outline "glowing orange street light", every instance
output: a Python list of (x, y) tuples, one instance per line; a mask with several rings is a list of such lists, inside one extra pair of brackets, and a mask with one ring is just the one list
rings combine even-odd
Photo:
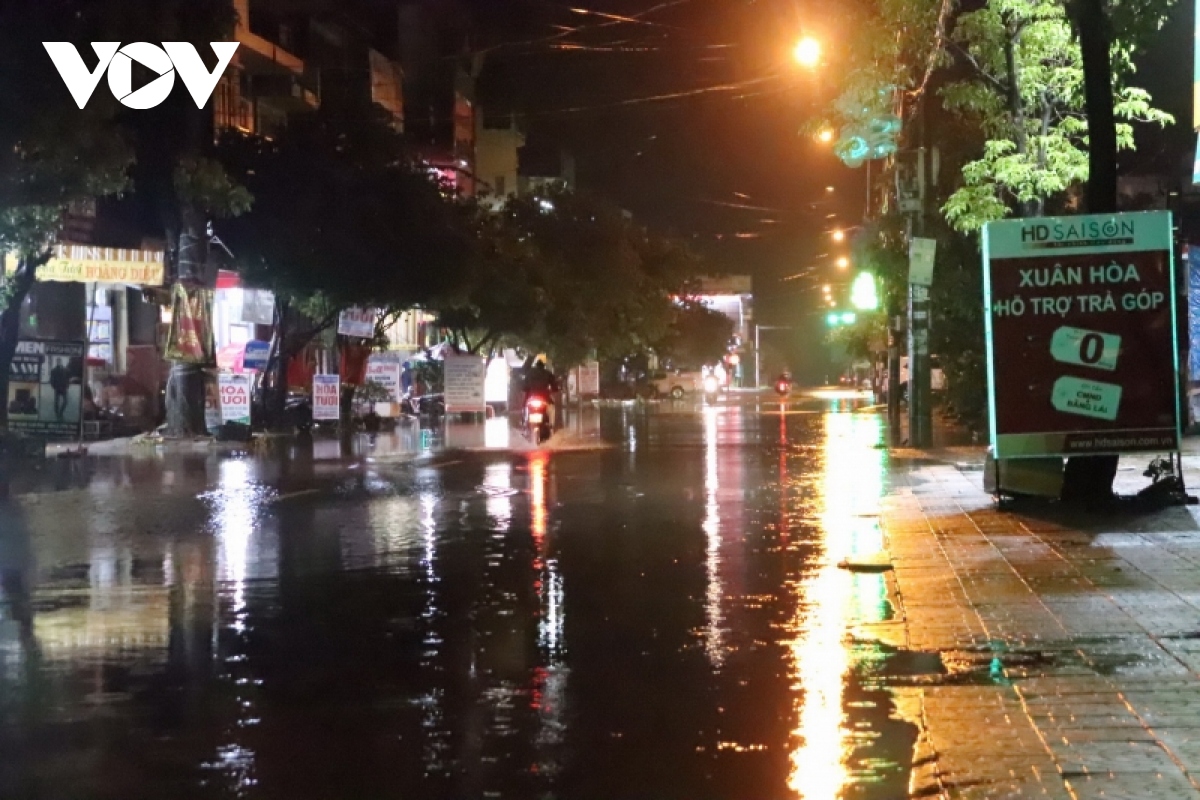
[(836, 262), (837, 268), (844, 269), (848, 268), (850, 263), (849, 258), (842, 256), (837, 259)]
[(828, 129), (822, 129), (817, 135), (818, 141), (824, 144), (832, 142), (834, 135), (833, 131)]
[(832, 237), (835, 242), (843, 242), (845, 239), (845, 233), (842, 229), (837, 229), (832, 232)]
[(815, 39), (811, 37), (803, 37), (796, 45), (793, 52), (793, 56), (797, 63), (806, 68), (814, 68), (820, 63), (821, 49), (820, 43)]

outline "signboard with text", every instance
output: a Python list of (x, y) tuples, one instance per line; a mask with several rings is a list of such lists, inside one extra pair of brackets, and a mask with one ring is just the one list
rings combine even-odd
[(448, 355), (444, 360), (444, 394), (446, 413), (482, 413), (486, 412), (485, 393), (486, 363), (483, 357), (469, 355)]
[(600, 364), (596, 361), (588, 361), (579, 367), (578, 372), (579, 377), (577, 391), (580, 396), (592, 396), (599, 395), (600, 389)]
[(338, 420), (340, 416), (340, 379), (338, 375), (316, 374), (313, 378), (313, 391), (312, 412), (314, 420)]
[(52, 438), (74, 438), (80, 434), (80, 422), (83, 394), (83, 369), (85, 345), (81, 342), (53, 341), (19, 341), (9, 369), (8, 395), (4, 400), (7, 405), (9, 429), (25, 433)]
[(360, 338), (373, 338), (375, 334), (376, 314), (374, 309), (350, 308), (340, 312), (337, 333), (341, 335)]
[(233, 423), (249, 425), (251, 421), (251, 402), (252, 380), (250, 374), (221, 372), (218, 377), (221, 419), (222, 423)]
[(1175, 451), (1180, 444), (1172, 224), (1169, 212), (1144, 213), (1007, 220), (988, 224), (983, 233), (985, 307), (991, 436), (997, 458)]
[(366, 368), (366, 377), (367, 381), (376, 383), (388, 391), (389, 395), (387, 402), (399, 402), (401, 394), (401, 364), (396, 354), (377, 354), (371, 356), (368, 360)]

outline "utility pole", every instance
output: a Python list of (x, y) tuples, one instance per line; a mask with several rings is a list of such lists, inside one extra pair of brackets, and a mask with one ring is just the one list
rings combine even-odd
[[(929, 290), (927, 286), (909, 282), (908, 299), (908, 344), (909, 362), (908, 389), (909, 445), (916, 448), (929, 448), (932, 444), (931, 382), (929, 355)], [(926, 154), (924, 144), (924, 101), (919, 108), (919, 146), (917, 150), (917, 173), (916, 177), (917, 203), (913, 229), (914, 235), (921, 236), (925, 231), (926, 199)]]

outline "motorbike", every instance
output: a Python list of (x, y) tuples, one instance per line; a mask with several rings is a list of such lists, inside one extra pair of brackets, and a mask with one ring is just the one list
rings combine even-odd
[(788, 379), (780, 377), (782, 378), (777, 379), (775, 387), (778, 394), (783, 398), (791, 394), (791, 383)]
[(525, 416), (524, 425), (527, 437), (539, 445), (549, 439), (552, 433), (550, 418), (550, 405), (547, 397), (539, 394), (530, 394), (525, 400)]
[(445, 403), (443, 394), (435, 394), (415, 395), (410, 392), (403, 396), (401, 403), (403, 410), (408, 414), (415, 417), (438, 418), (445, 416)]
[(286, 400), (284, 409), (285, 417), (290, 426), (294, 427), (296, 431), (303, 433), (311, 431), (313, 424), (313, 413), (311, 399), (308, 395), (300, 393), (289, 393)]
[(706, 402), (711, 403), (715, 403), (719, 397), (720, 389), (720, 382), (715, 375), (706, 375), (703, 380), (703, 391)]

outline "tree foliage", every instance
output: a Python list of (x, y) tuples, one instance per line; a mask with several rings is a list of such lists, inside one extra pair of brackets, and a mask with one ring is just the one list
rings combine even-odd
[[(981, 156), (962, 168), (962, 185), (947, 199), (942, 211), (958, 230), (973, 231), (1016, 210), (1028, 214), (1040, 214), (1046, 201), (1087, 180), (1087, 119), (1084, 110), (1083, 68), (1079, 45), (1060, 0), (990, 0), (983, 8), (959, 16), (953, 35), (954, 50), (970, 68), (970, 77), (949, 83), (940, 92), (947, 107), (976, 122), (984, 137)], [(1117, 144), (1120, 149), (1134, 148), (1134, 121), (1168, 124), (1174, 118), (1151, 106), (1148, 92), (1125, 83), (1133, 71), (1131, 42), (1116, 43), (1112, 50), (1114, 69), (1113, 109), (1117, 120)]]

